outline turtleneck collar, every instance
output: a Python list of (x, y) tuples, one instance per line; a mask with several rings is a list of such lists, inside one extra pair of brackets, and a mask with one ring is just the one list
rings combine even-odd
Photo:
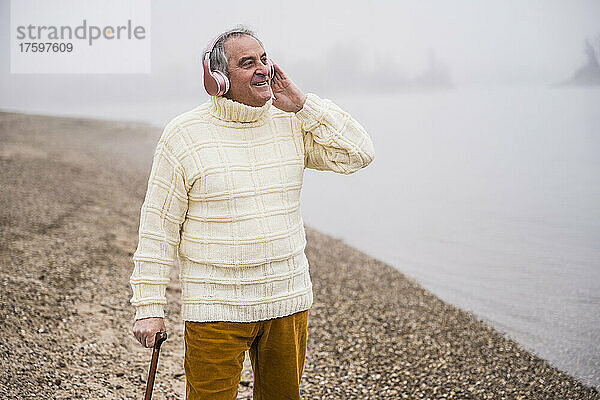
[(223, 122), (237, 124), (239, 123), (246, 124), (250, 123), (252, 125), (265, 123), (264, 122), (265, 117), (273, 101), (269, 100), (263, 107), (255, 107), (246, 105), (221, 96), (210, 96), (210, 104), (209, 111), (211, 115)]

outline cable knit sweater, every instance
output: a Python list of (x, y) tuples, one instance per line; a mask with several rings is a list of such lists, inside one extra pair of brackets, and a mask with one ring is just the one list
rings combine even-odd
[(330, 101), (309, 93), (303, 108), (295, 114), (277, 110), (270, 101), (262, 107), (252, 107), (221, 97), (211, 97), (209, 101), (173, 119), (165, 128), (156, 148), (147, 191), (141, 210), (138, 247), (133, 257), (134, 267), (130, 282), (133, 292), (131, 303), (136, 309), (135, 319), (164, 316), (165, 294), (170, 268), (177, 258), (182, 289), (182, 319), (189, 321), (227, 321), (248, 322), (281, 317), (310, 308), (313, 298), (308, 261), (304, 253), (306, 238), (301, 214), (300, 199), (304, 167), (349, 174), (369, 165), (374, 155), (372, 141), (360, 124)]

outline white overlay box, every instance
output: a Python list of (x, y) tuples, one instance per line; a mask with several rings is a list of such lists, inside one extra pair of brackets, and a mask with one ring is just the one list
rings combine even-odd
[(11, 73), (45, 73), (88, 74), (92, 73), (147, 74), (151, 72), (151, 4), (149, 0), (11, 0), (10, 40), (11, 62)]

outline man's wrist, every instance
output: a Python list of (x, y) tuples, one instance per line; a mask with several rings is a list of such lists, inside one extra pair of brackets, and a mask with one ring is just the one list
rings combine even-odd
[(296, 110), (292, 111), (295, 113), (299, 112), (303, 108), (307, 98), (306, 94), (303, 94), (299, 101), (293, 103), (296, 105)]

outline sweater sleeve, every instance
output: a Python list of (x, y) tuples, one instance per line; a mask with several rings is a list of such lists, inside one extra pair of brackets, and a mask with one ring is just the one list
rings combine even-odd
[(180, 240), (180, 230), (188, 209), (188, 200), (183, 167), (162, 139), (158, 143), (154, 156), (145, 199), (141, 209), (138, 246), (133, 256), (134, 266), (130, 279), (133, 295), (129, 302), (136, 308), (135, 320), (150, 317), (164, 317), (164, 306), (167, 302), (165, 293), (169, 280), (170, 269), (175, 260)]
[(374, 159), (374, 147), (371, 139), (362, 126), (347, 113), (342, 110), (330, 100), (320, 98), (314, 94), (308, 92), (304, 107), (294, 115), (300, 122), (305, 151), (305, 167), (320, 170), (330, 170), (338, 173), (349, 174), (367, 166)]

